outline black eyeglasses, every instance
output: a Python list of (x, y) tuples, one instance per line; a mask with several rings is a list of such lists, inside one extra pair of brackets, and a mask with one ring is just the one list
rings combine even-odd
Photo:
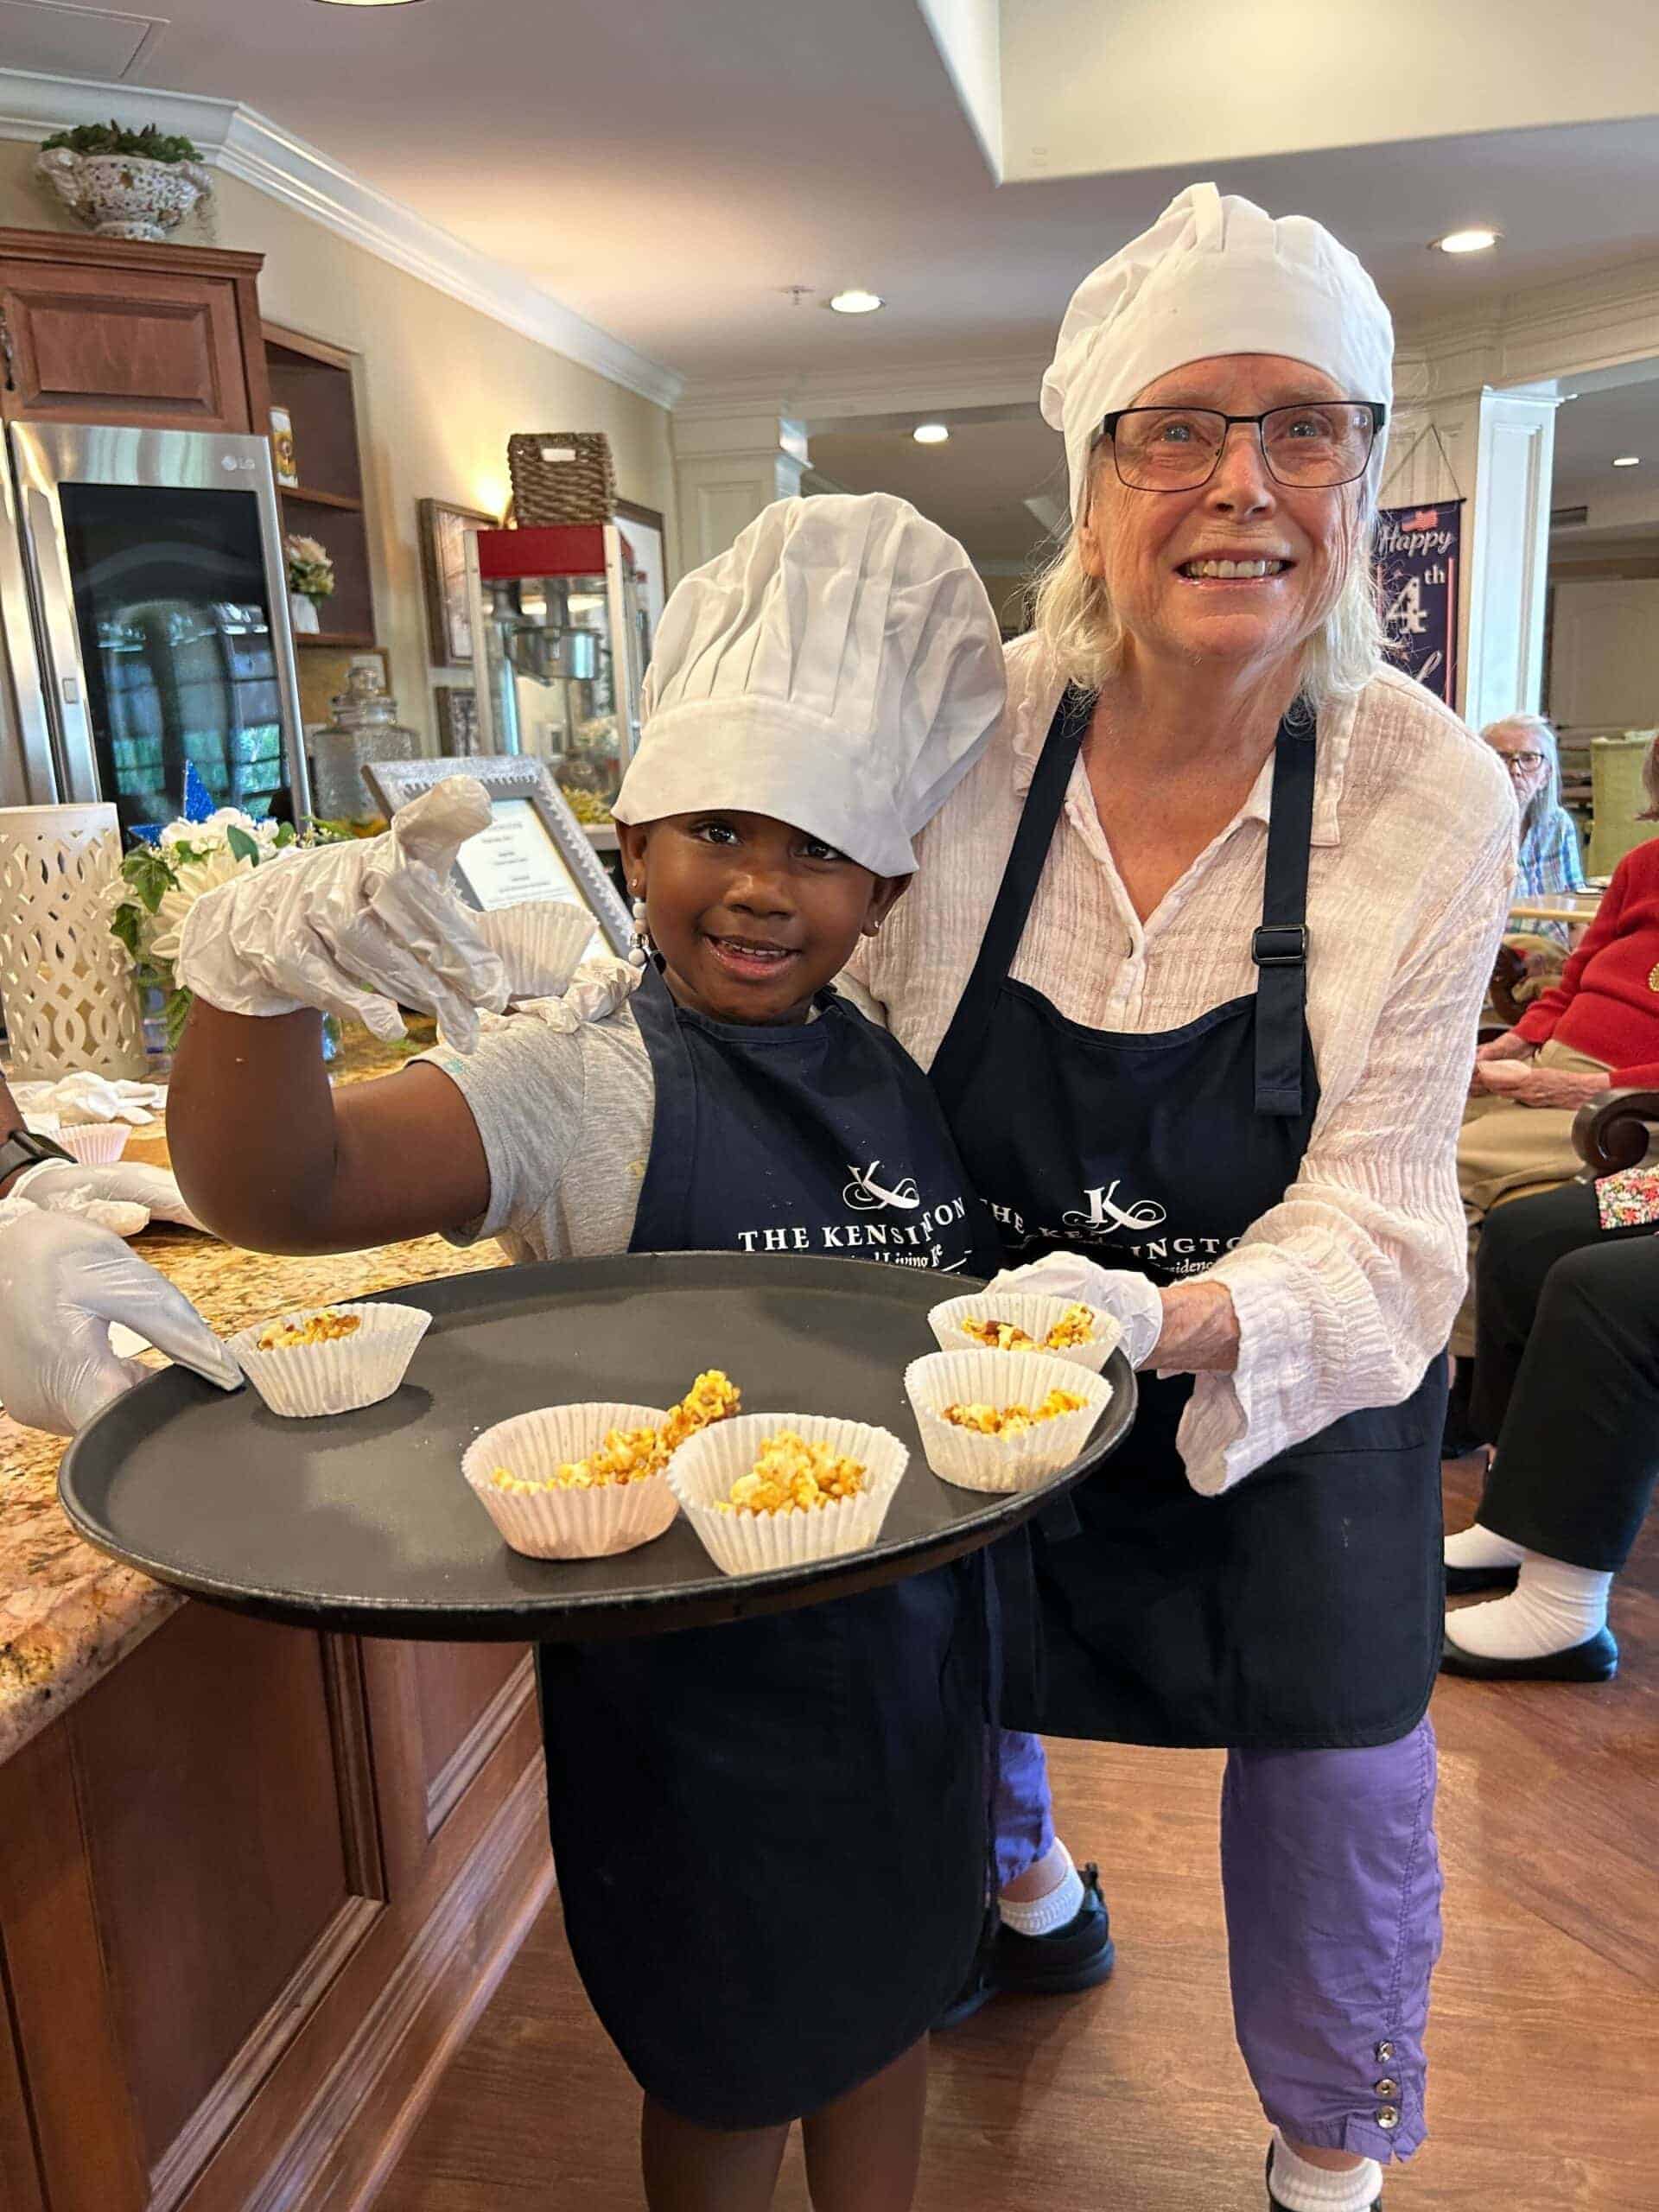
[(1221, 462), (1230, 429), (1240, 424), (1256, 428), (1266, 467), (1275, 483), (1292, 488), (1330, 488), (1362, 477), (1388, 413), (1382, 404), (1344, 400), (1281, 406), (1255, 416), (1233, 416), (1217, 410), (1185, 407), (1137, 407), (1110, 412), (1103, 419), (1100, 435), (1110, 441), (1118, 478), (1129, 489), (1173, 493), (1197, 488), (1210, 481)]
[(1546, 756), (1539, 751), (1523, 751), (1500, 754), (1507, 767), (1513, 771), (1529, 772), (1537, 769), (1544, 765)]

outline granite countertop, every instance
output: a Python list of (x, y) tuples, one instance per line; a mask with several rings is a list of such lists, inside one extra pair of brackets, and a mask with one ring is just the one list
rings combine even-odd
[[(73, 1532), (57, 1503), (56, 1473), (66, 1440), (16, 1425), (0, 1410), (0, 1758), (10, 1757), (188, 1599), (96, 1552)], [(493, 1240), (463, 1251), (434, 1236), (346, 1255), (288, 1258), (250, 1252), (179, 1229), (162, 1226), (134, 1240), (133, 1248), (175, 1282), (221, 1336), (299, 1305), (342, 1301), (410, 1282), (504, 1265), (505, 1255)], [(335, 1075), (339, 1082), (389, 1071), (407, 1056), (377, 1046), (360, 1032)], [(165, 1165), (164, 1122), (134, 1131), (126, 1157)]]

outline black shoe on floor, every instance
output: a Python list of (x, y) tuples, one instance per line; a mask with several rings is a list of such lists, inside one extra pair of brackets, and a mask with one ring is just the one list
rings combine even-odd
[[(1272, 2186), (1272, 2170), (1273, 2152), (1271, 2145), (1268, 2149), (1265, 2175), (1270, 2212), (1286, 2212), (1286, 2209), (1274, 2193)], [(1370, 2208), (1370, 2212), (1382, 2212), (1382, 2199), (1380, 2194)]]
[(1496, 1658), (1469, 1653), (1455, 1644), (1448, 1635), (1444, 1638), (1440, 1670), (1450, 1675), (1484, 1680), (1549, 1681), (1585, 1683), (1601, 1682), (1612, 1679), (1618, 1671), (1618, 1649), (1612, 1634), (1604, 1627), (1586, 1641), (1560, 1652), (1522, 1658)]
[(1519, 1572), (1518, 1566), (1459, 1567), (1447, 1565), (1445, 1569), (1446, 1588), (1449, 1595), (1459, 1596), (1490, 1591), (1511, 1591), (1516, 1586)]
[(935, 2023), (935, 2031), (959, 2025), (998, 1994), (1054, 1995), (1082, 1992), (1108, 1979), (1115, 1966), (1115, 1945), (1109, 1934), (1109, 1913), (1101, 1894), (1097, 1866), (1089, 1862), (1077, 1869), (1084, 1892), (1083, 1904), (1070, 1923), (1047, 1934), (1032, 1938), (1002, 1924), (988, 1946), (982, 1948), (962, 1992)]

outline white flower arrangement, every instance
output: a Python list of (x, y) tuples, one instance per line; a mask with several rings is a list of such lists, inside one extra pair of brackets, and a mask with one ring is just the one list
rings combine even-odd
[(316, 538), (291, 533), (285, 540), (288, 588), (315, 601), (329, 597), (335, 588), (334, 563), (326, 548)]

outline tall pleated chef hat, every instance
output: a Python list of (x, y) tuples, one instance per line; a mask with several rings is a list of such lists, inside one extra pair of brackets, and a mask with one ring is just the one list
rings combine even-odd
[(1084, 279), (1070, 302), (1041, 390), (1042, 416), (1065, 436), (1074, 521), (1081, 516), (1093, 443), (1105, 414), (1131, 405), (1158, 377), (1194, 360), (1238, 353), (1273, 353), (1307, 363), (1333, 378), (1344, 398), (1389, 403), (1392, 396), (1393, 327), (1388, 309), (1362, 263), (1317, 221), (1300, 215), (1274, 219), (1249, 200), (1198, 182), (1180, 192), (1154, 225)]
[(988, 743), (1004, 705), (1005, 678), (998, 626), (984, 588), (961, 546), (904, 500), (882, 493), (784, 499), (762, 511), (728, 550), (680, 581), (664, 607), (642, 695), (642, 739), (612, 810), (628, 823), (715, 808), (762, 813), (810, 833), (882, 877), (905, 876), (916, 867), (912, 842)]

